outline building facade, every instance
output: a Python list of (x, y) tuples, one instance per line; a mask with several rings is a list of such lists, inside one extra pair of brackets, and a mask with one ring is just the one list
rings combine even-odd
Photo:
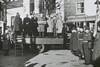
[(65, 16), (69, 17), (70, 16), (80, 15), (84, 15), (91, 16), (96, 15), (96, 3), (95, 5), (96, 0), (88, 0), (90, 1), (84, 0), (64, 0), (64, 12)]
[[(64, 8), (64, 13), (66, 18), (64, 19), (68, 20), (65, 22), (69, 22), (67, 23), (72, 22), (76, 23), (77, 21), (77, 25), (84, 25), (88, 24), (89, 27), (92, 27), (93, 25), (94, 22), (95, 24), (96, 16), (96, 3), (95, 5), (96, 0), (88, 0), (90, 1), (84, 0), (75, 0), (69, 1), (71, 0), (67, 0), (63, 3), (65, 3)], [(81, 21), (82, 23), (80, 23)], [(84, 22), (85, 23), (83, 23), (83, 22)]]

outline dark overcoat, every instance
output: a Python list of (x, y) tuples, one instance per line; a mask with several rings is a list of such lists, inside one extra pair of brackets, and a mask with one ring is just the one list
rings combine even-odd
[(30, 22), (31, 22), (29, 17), (25, 17), (23, 21), (23, 26), (24, 32), (27, 32), (28, 33), (30, 28), (30, 24), (29, 26)]
[(30, 25), (29, 23), (30, 28), (30, 32), (34, 33), (32, 34), (36, 36), (37, 34), (38, 36), (38, 29), (37, 31), (38, 23), (37, 24), (38, 19), (33, 17), (31, 19)]
[(95, 60), (100, 57), (100, 32), (97, 32), (97, 34), (95, 38), (93, 51), (93, 57), (92, 55), (93, 59), (94, 60)]
[(91, 49), (90, 44), (91, 46), (91, 41), (92, 37), (91, 39), (91, 33), (90, 32), (88, 33), (84, 33), (83, 42), (83, 50), (85, 59), (85, 63), (88, 64), (91, 62)]
[(14, 31), (20, 31), (22, 28), (21, 29), (22, 25), (22, 19), (18, 16), (16, 16), (14, 22)]
[(73, 51), (77, 51), (78, 49), (78, 32), (72, 32), (70, 40), (70, 49)]

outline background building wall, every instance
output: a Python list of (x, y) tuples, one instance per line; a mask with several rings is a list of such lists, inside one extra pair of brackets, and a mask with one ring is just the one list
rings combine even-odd
[(66, 17), (75, 15), (76, 13), (76, 0), (64, 0), (64, 13)]
[(96, 4), (93, 4), (97, 1), (95, 0), (86, 0), (84, 1), (85, 3), (85, 14), (89, 16), (96, 15)]

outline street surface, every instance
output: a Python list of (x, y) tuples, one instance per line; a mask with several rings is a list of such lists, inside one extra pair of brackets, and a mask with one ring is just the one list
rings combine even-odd
[(91, 65), (86, 65), (82, 63), (86, 62), (84, 60), (80, 60), (79, 57), (76, 56), (72, 54), (70, 50), (50, 50), (50, 51), (43, 53), (40, 54), (35, 57), (34, 57), (26, 62), (25, 65), (26, 66), (32, 67), (30, 66), (35, 67), (94, 67)]
[(24, 63), (31, 58), (34, 57), (34, 54), (30, 52), (28, 52), (24, 53), (24, 56), (15, 56), (14, 50), (10, 50), (9, 55), (10, 56), (5, 56), (4, 57), (3, 52), (4, 51), (0, 50), (0, 67), (24, 67)]

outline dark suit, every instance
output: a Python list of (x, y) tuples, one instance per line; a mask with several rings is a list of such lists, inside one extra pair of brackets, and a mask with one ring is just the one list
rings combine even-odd
[(94, 49), (93, 54), (93, 61), (98, 60), (96, 59), (100, 58), (100, 32), (97, 32), (97, 34), (95, 38), (94, 44), (94, 48), (92, 49)]
[(23, 26), (24, 32), (25, 34), (29, 34), (29, 29), (30, 25), (29, 27), (30, 22), (30, 18), (29, 17), (25, 17), (23, 21)]
[(90, 48), (91, 42), (91, 36), (90, 32), (88, 33), (84, 33), (83, 42), (83, 50), (85, 59), (85, 63), (88, 64), (90, 64), (91, 60), (91, 46)]
[(38, 19), (33, 17), (31, 19), (30, 25), (29, 23), (30, 28), (30, 32), (33, 33), (29, 35), (33, 35), (32, 34), (35, 36), (39, 35), (38, 34), (38, 29), (37, 31), (38, 23), (37, 24)]
[(62, 30), (62, 35), (64, 39), (63, 43), (64, 41), (63, 48), (66, 48), (66, 43), (68, 42), (67, 39), (68, 38), (67, 35), (67, 27), (65, 28), (64, 26)]

